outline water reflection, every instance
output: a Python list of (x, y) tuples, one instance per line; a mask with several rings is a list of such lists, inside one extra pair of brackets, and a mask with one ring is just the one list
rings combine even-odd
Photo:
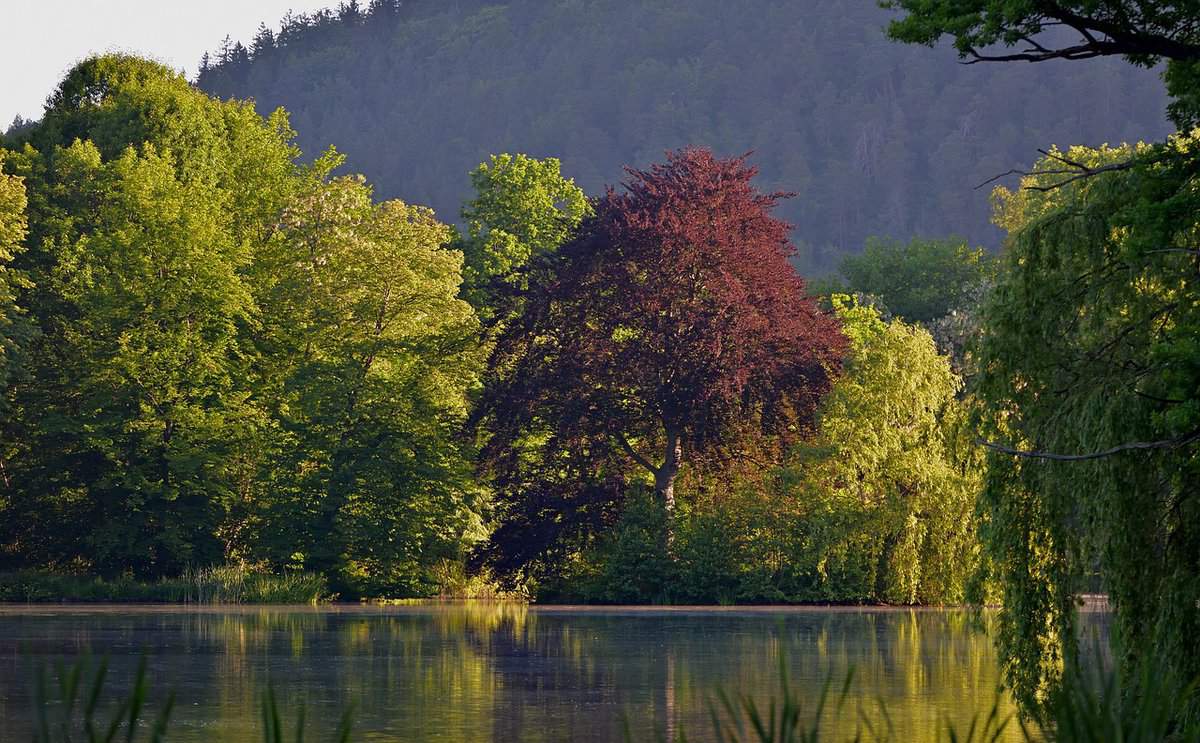
[[(794, 686), (815, 701), (827, 676), (839, 679), (855, 668), (855, 698), (870, 714), (879, 699), (886, 704), (898, 740), (931, 740), (947, 720), (963, 728), (975, 714), (985, 715), (996, 701), (999, 676), (991, 641), (963, 613), (928, 611), (710, 611), (583, 609), (474, 603), (429, 606), (169, 611), (162, 608), (0, 609), (0, 740), (29, 738), (29, 679), (35, 666), (87, 652), (110, 655), (114, 688), (127, 686), (144, 651), (154, 689), (177, 691), (172, 741), (256, 740), (259, 697), (269, 682), (286, 709), (306, 705), (312, 733), (330, 733), (345, 706), (353, 703), (358, 739), (372, 741), (596, 741), (621, 740), (624, 716), (640, 739), (650, 739), (682, 727), (700, 741), (710, 728), (707, 701), (718, 687), (766, 698), (777, 688), (779, 663), (786, 663)], [(852, 731), (857, 709), (850, 708), (837, 723)]]

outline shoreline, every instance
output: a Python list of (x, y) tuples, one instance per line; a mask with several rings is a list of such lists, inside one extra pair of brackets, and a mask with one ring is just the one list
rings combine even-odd
[[(879, 604), (785, 604), (720, 606), (716, 605), (610, 605), (588, 604), (538, 604), (508, 600), (474, 599), (415, 599), (403, 603), (333, 602), (320, 604), (214, 603), (56, 602), (29, 603), (0, 602), (0, 615), (21, 615), (52, 614), (56, 615), (136, 613), (141, 614), (196, 613), (201, 614), (262, 612), (365, 615), (398, 615), (431, 613), (467, 605), (488, 606), (506, 606), (536, 614), (555, 615), (576, 614), (630, 616), (718, 614), (723, 615), (851, 614), (856, 613), (884, 614), (910, 612), (917, 613), (966, 613), (976, 609), (965, 605), (937, 606), (903, 606)], [(1091, 595), (1078, 609), (1084, 613), (1105, 613), (1109, 611), (1107, 597)], [(998, 607), (981, 607), (987, 613), (996, 612)]]

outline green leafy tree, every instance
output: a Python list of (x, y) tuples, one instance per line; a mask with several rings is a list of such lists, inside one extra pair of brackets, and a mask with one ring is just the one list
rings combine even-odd
[(582, 221), (594, 212), (583, 191), (561, 175), (559, 162), (556, 158), (537, 159), (522, 155), (501, 154), (478, 166), (469, 176), (476, 195), (462, 207), (462, 216), (468, 232), (456, 241), (464, 256), (464, 294), (485, 320), (512, 312), (513, 296), (528, 288), (527, 269), (532, 259), (552, 253), (569, 238)]
[(284, 564), (299, 552), (307, 568), (330, 575), (342, 591), (420, 594), (429, 591), (430, 572), (440, 559), (460, 559), (467, 546), (483, 536), (481, 514), (485, 494), (473, 481), (471, 455), (457, 434), (467, 412), (467, 391), (476, 384), (482, 359), (477, 340), (478, 324), (470, 305), (458, 298), (462, 254), (444, 248), (452, 233), (427, 209), (393, 201), (376, 204), (362, 178), (327, 178), (340, 159), (330, 156), (317, 163), (310, 184), (283, 214), (281, 234), (261, 268), (271, 281), (260, 288), (264, 327), (273, 328), (265, 349), (270, 371), (264, 387), (282, 446), (264, 481), (273, 561)]
[(907, 243), (886, 239), (870, 238), (862, 254), (844, 257), (840, 269), (850, 291), (877, 297), (890, 312), (910, 322), (929, 323), (970, 305), (979, 287), (988, 280), (993, 261), (982, 248), (971, 248), (961, 239), (914, 239)]
[(12, 157), (12, 170), (24, 177), (29, 193), (29, 246), (15, 264), (31, 278), (20, 299), (38, 328), (27, 379), (9, 389), (12, 413), (5, 422), (4, 438), (13, 475), (5, 485), (9, 495), (4, 521), (4, 543), (16, 546), (21, 560), (38, 564), (81, 564), (103, 572), (171, 573), (189, 564), (212, 564), (227, 556), (219, 531), (236, 490), (243, 452), (262, 424), (249, 385), (254, 350), (244, 337), (258, 317), (247, 275), (256, 243), (267, 234), (285, 199), (295, 154), (285, 116), (262, 120), (249, 104), (216, 102), (190, 86), (180, 74), (155, 63), (119, 54), (88, 59), (70, 71), (51, 100), (42, 122), (25, 134), (27, 145)]
[(1178, 135), (1165, 144), (1050, 151), (1018, 189), (997, 191), (998, 222), (1011, 233), (1001, 278), (984, 310), (978, 384), (985, 433), (992, 447), (984, 503), (986, 552), (1004, 598), (1000, 637), (1010, 682), (1029, 707), (1058, 682), (1064, 664), (1074, 659), (1074, 600), (1097, 565), (1111, 603), (1127, 670), (1136, 667), (1135, 657), (1153, 657), (1162, 674), (1185, 680), (1200, 676), (1200, 602), (1200, 502), (1196, 499), (1200, 432), (1200, 311), (1195, 300), (1200, 164), (1195, 155), (1200, 138)]
[[(5, 151), (0, 150), (0, 414), (4, 411), (5, 401), (4, 394), (9, 382), (18, 372), (22, 362), (21, 358), (32, 329), (24, 313), (16, 304), (17, 292), (27, 286), (27, 281), (11, 266), (17, 255), (22, 252), (28, 226), (26, 213), (27, 199), (23, 178), (4, 174)], [(0, 464), (4, 460), (0, 454)]]
[(978, 463), (965, 436), (963, 404), (957, 399), (962, 383), (927, 331), (895, 319), (885, 323), (875, 309), (851, 302), (848, 297), (835, 295), (834, 305), (851, 345), (844, 373), (819, 408), (817, 434), (797, 447), (783, 473), (781, 502), (794, 572), (808, 572), (807, 599), (868, 600), (895, 603), (944, 603), (960, 601), (975, 559), (976, 543), (972, 515), (979, 484)]
[(188, 562), (212, 563), (223, 557), (212, 536), (227, 486), (225, 467), (241, 414), (237, 386), (243, 362), (237, 340), (238, 326), (249, 319), (253, 309), (249, 291), (236, 272), (248, 262), (247, 250), (224, 230), (219, 196), (205, 182), (180, 183), (171, 160), (149, 145), (105, 163), (92, 143), (79, 142), (57, 153), (51, 171), (64, 200), (94, 205), (70, 210), (70, 229), (59, 232), (53, 243), (53, 268), (36, 278), (41, 292), (52, 294), (62, 311), (45, 318), (38, 375), (22, 399), (22, 419), (30, 436), (21, 487), (49, 496), (73, 490), (90, 527), (86, 536), (86, 555), (103, 571), (131, 568), (144, 573), (178, 569)]

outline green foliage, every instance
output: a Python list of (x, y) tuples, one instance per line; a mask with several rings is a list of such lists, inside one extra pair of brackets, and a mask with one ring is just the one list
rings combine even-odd
[(273, 573), (240, 565), (227, 566), (185, 571), (180, 577), (164, 578), (152, 582), (140, 581), (128, 576), (110, 579), (35, 571), (20, 571), (0, 574), (0, 601), (25, 603), (98, 602), (229, 604), (315, 604), (331, 597), (327, 581), (323, 576), (310, 573), (293, 572)]
[[(85, 60), (68, 73), (39, 124), (21, 133), (23, 149), (6, 154), (0, 179), (0, 266), (7, 262), (26, 229), (19, 215), (21, 180), (28, 191), (28, 236), (11, 272), (0, 274), (0, 306), (13, 286), (37, 333), (28, 339), (28, 371), (9, 389), (0, 442), (0, 560), (11, 565), (155, 578), (230, 562), (266, 562), (274, 571), (304, 567), (329, 579), (339, 591), (417, 594), (437, 590), (431, 571), (481, 537), (484, 493), (471, 479), (471, 450), (457, 435), (480, 362), (477, 319), (460, 293), (462, 255), (446, 248), (452, 233), (427, 210), (394, 201), (377, 204), (361, 178), (332, 178), (341, 159), (332, 151), (301, 167), (286, 114), (259, 117), (250, 103), (212, 100), (167, 67), (133, 57), (110, 55)], [(0, 325), (6, 350), (10, 326)]]
[(879, 298), (887, 310), (907, 321), (927, 324), (969, 304), (976, 288), (988, 280), (992, 271), (993, 259), (980, 248), (970, 248), (965, 241), (955, 238), (937, 240), (915, 238), (906, 244), (893, 240), (870, 238), (861, 254), (848, 256), (842, 260), (840, 271), (846, 281), (846, 290)]
[[(22, 273), (13, 269), (12, 263), (23, 248), (28, 226), (26, 211), (27, 201), (25, 186), (22, 178), (4, 173), (5, 150), (0, 149), (0, 414), (6, 411), (6, 401), (3, 395), (10, 381), (22, 371), (24, 362), (22, 358), (33, 329), (24, 312), (16, 303), (18, 290), (28, 287)], [(0, 463), (4, 458), (4, 452), (0, 449)]]
[(486, 320), (505, 313), (499, 304), (513, 302), (512, 297), (528, 287), (524, 274), (530, 260), (551, 253), (567, 240), (583, 219), (592, 215), (593, 209), (585, 194), (572, 181), (561, 176), (559, 159), (549, 158), (540, 160), (523, 155), (496, 154), (470, 173), (475, 196), (463, 205), (462, 214), (468, 234), (459, 237), (456, 245), (464, 254), (464, 295)]
[(265, 326), (279, 329), (264, 342), (269, 365), (263, 382), (277, 435), (271, 437), (262, 490), (254, 497), (272, 535), (266, 545), (271, 562), (283, 565), (295, 551), (303, 554), (307, 568), (333, 576), (340, 591), (420, 595), (434, 589), (429, 570), (484, 535), (480, 514), (484, 493), (472, 480), (471, 452), (456, 435), (467, 412), (467, 392), (476, 382), (481, 359), (477, 341), (478, 325), (471, 307), (459, 298), (461, 254), (444, 248), (451, 232), (426, 209), (395, 201), (373, 204), (370, 189), (358, 178), (327, 179), (319, 173), (282, 215), (281, 231), (258, 265), (260, 306)]
[(24, 178), (29, 194), (29, 238), (17, 265), (31, 280), (20, 296), (39, 332), (31, 346), (28, 379), (10, 390), (11, 415), (3, 423), (8, 468), (2, 539), (11, 558), (27, 563), (65, 565), (81, 558), (102, 574), (168, 575), (190, 565), (218, 564), (225, 558), (219, 531), (236, 492), (241, 448), (259, 426), (247, 382), (253, 357), (244, 335), (257, 316), (246, 273), (268, 214), (280, 206), (296, 154), (283, 116), (264, 121), (246, 104), (213, 102), (165, 66), (118, 54), (86, 60), (68, 74), (39, 125), (25, 133), (29, 143), (5, 165)]
[[(1123, 669), (1130, 671), (1139, 657), (1154, 658), (1160, 672), (1187, 679), (1200, 675), (1200, 654), (1195, 639), (1200, 630), (1200, 510), (1194, 493), (1198, 471), (1195, 444), (1200, 425), (1200, 354), (1200, 316), (1196, 301), (1195, 245), (1200, 226), (1198, 134), (1176, 136), (1164, 145), (1051, 151), (1018, 191), (997, 190), (997, 220), (1011, 232), (1002, 275), (984, 310), (977, 390), (983, 436), (1009, 449), (991, 452), (983, 501), (983, 541), (990, 570), (1002, 589), (1001, 644), (1009, 682), (1027, 707), (1036, 707), (1074, 660), (1074, 597), (1097, 566), (1113, 607)], [(1111, 169), (1076, 179), (1079, 167)]]
[(660, 500), (648, 488), (637, 488), (627, 495), (624, 510), (620, 519), (608, 532), (598, 537), (594, 546), (577, 557), (560, 579), (542, 587), (541, 595), (581, 599), (588, 602), (625, 604), (644, 603), (666, 603), (677, 600), (673, 584), (674, 564), (667, 550), (667, 513)]
[(231, 487), (232, 445), (239, 437), (247, 417), (239, 387), (246, 361), (237, 336), (254, 312), (249, 290), (239, 272), (250, 260), (245, 246), (229, 228), (219, 192), (205, 181), (178, 178), (172, 157), (149, 144), (104, 163), (94, 145), (80, 141), (56, 151), (47, 174), (55, 203), (73, 205), (57, 219), (35, 213), (40, 228), (58, 227), (30, 249), (31, 260), (41, 264), (30, 272), (37, 287), (29, 304), (41, 327), (32, 382), (16, 395), (21, 452), (12, 458), (19, 485), (28, 494), (69, 488), (87, 492), (87, 505), (67, 518), (83, 518), (92, 526), (83, 538), (98, 570), (111, 571), (128, 566), (145, 573), (219, 561), (222, 553), (212, 536)]
[(975, 545), (972, 514), (979, 478), (962, 423), (963, 411), (957, 396), (961, 383), (926, 331), (895, 320), (885, 323), (876, 310), (835, 295), (834, 305), (852, 345), (845, 373), (823, 403), (815, 436), (799, 445), (783, 474), (784, 499), (796, 525), (789, 539), (789, 565), (800, 573), (811, 571), (816, 598), (914, 603), (944, 603), (962, 600), (964, 582), (972, 568)]

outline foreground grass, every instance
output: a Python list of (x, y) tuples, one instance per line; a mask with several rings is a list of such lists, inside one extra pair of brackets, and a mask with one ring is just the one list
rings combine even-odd
[(188, 571), (180, 577), (148, 582), (125, 577), (108, 580), (98, 577), (69, 575), (36, 571), (24, 571), (0, 574), (0, 602), (42, 603), (53, 602), (123, 602), (146, 603), (244, 604), (315, 604), (330, 598), (328, 585), (322, 576), (297, 572), (274, 574), (241, 566), (225, 566)]
[[(947, 726), (935, 740), (950, 743), (994, 743), (1014, 729), (1025, 742), (1068, 743), (1200, 743), (1200, 726), (1180, 722), (1181, 714), (1194, 699), (1196, 683), (1183, 689), (1148, 671), (1128, 685), (1112, 674), (1070, 675), (1063, 690), (1047, 707), (1044, 722), (1028, 722), (1001, 715), (999, 698), (988, 715), (978, 717), (963, 730)], [(173, 693), (154, 709), (147, 709), (148, 692), (144, 663), (139, 667), (131, 693), (113, 696), (105, 690), (107, 664), (85, 658), (68, 667), (58, 666), (52, 685), (44, 668), (38, 673), (33, 713), (35, 743), (112, 743), (119, 740), (157, 743), (170, 740), (170, 718), (174, 705)], [(721, 693), (710, 704), (711, 730), (680, 731), (675, 740), (681, 743), (697, 737), (711, 738), (721, 743), (817, 743), (821, 741), (876, 742), (895, 740), (886, 707), (881, 704), (870, 715), (858, 709), (855, 733), (831, 732), (830, 722), (837, 719), (842, 732), (851, 707), (852, 674), (836, 687), (830, 679), (815, 700), (800, 698), (782, 668), (778, 695), (762, 706), (751, 697)], [(261, 698), (262, 743), (305, 742), (306, 735), (304, 708), (287, 715), (281, 711), (270, 688)], [(347, 743), (356, 740), (352, 732), (352, 710), (345, 711), (332, 740)], [(625, 741), (637, 740), (627, 729)]]

